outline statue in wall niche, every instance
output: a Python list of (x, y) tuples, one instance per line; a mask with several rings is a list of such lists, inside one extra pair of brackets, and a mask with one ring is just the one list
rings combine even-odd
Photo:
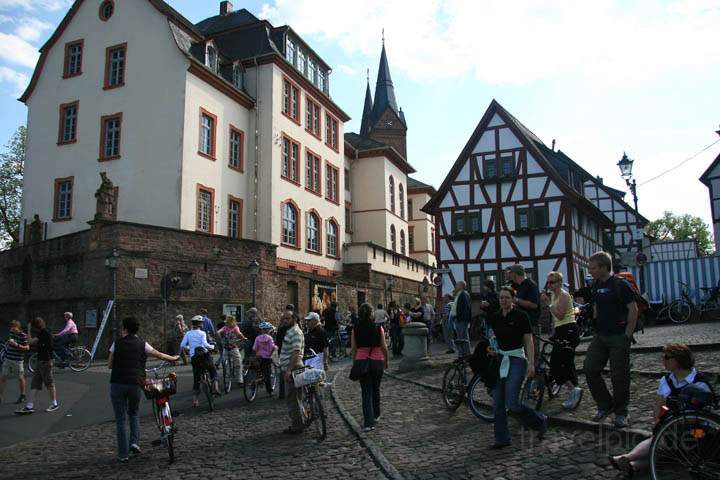
[(101, 180), (101, 184), (95, 194), (97, 200), (95, 220), (115, 221), (116, 217), (116, 207), (115, 188), (111, 180), (107, 176), (106, 172), (100, 172)]
[(31, 223), (29, 227), (29, 243), (35, 243), (39, 242), (43, 240), (43, 223), (40, 219), (38, 214), (35, 214)]

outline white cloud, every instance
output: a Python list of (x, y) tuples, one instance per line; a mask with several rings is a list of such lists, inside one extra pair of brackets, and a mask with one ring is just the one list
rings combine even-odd
[(389, 56), (394, 70), (399, 70), (416, 80), (431, 80), (452, 78), (469, 73), (484, 82), (518, 84), (573, 75), (610, 85), (647, 80), (668, 72), (720, 64), (720, 45), (717, 41), (717, 26), (720, 22), (720, 0), (678, 0), (667, 2), (640, 0), (633, 2), (579, 2), (572, 0), (519, 0), (511, 2), (499, 0), (442, 0), (406, 1), (366, 0), (362, 2), (330, 0), (273, 0), (262, 7), (261, 16), (277, 24), (288, 24), (301, 34), (317, 35), (322, 41), (336, 44), (348, 54), (361, 54), (371, 58), (377, 58), (381, 29), (385, 28)]
[(0, 0), (0, 10), (7, 10), (21, 8), (27, 11), (44, 10), (55, 11), (67, 8), (72, 4), (72, 0)]
[(35, 18), (25, 17), (19, 20), (19, 24), (15, 30), (15, 34), (25, 41), (34, 42), (43, 37), (44, 32), (52, 28), (51, 24)]
[(10, 63), (21, 66), (31, 68), (35, 67), (39, 54), (36, 47), (16, 35), (4, 33), (0, 32), (0, 58)]
[(341, 64), (340, 66), (339, 64), (338, 70), (344, 74), (349, 76), (353, 76), (357, 74), (357, 70), (350, 66), (345, 64)]
[(25, 74), (4, 66), (0, 66), (0, 83), (8, 83), (12, 85), (13, 89), (13, 96), (17, 97), (22, 94), (29, 82), (29, 77)]

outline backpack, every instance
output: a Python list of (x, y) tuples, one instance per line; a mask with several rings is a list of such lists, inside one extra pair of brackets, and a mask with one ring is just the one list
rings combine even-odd
[(715, 396), (715, 392), (712, 385), (712, 380), (709, 375), (700, 372), (696, 372), (696, 374), (692, 382), (682, 387), (676, 387), (672, 381), (670, 373), (665, 374), (664, 377), (667, 384), (671, 391), (670, 396), (676, 396), (686, 387), (693, 384), (700, 383), (705, 383), (709, 387), (711, 395)]
[(633, 275), (629, 272), (620, 272), (615, 274), (615, 277), (626, 281), (629, 285), (633, 293), (633, 297), (636, 304), (638, 308), (638, 317), (641, 317), (649, 308), (649, 304), (645, 298), (642, 295)]

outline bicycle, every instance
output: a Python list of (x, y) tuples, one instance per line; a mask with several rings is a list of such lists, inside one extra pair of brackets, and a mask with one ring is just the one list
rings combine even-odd
[[(231, 390), (233, 382), (238, 379), (238, 366), (233, 362), (233, 358), (226, 353), (222, 359), (223, 383), (223, 391), (225, 394), (229, 394)], [(242, 365), (241, 363), (239, 369), (243, 369)]]
[(328, 340), (329, 351), (331, 355), (331, 360), (340, 360), (347, 357), (347, 350), (341, 334), (341, 330), (347, 328), (341, 324), (339, 324), (338, 328)]
[[(258, 385), (265, 385), (265, 375), (257, 357), (252, 357), (248, 360), (247, 369), (244, 373), (243, 393), (247, 402), (252, 403), (256, 397), (258, 388)], [(270, 368), (270, 384), (271, 388), (269, 393), (272, 394), (277, 387), (279, 375), (279, 367), (272, 361)]]
[[(54, 368), (63, 368), (68, 365), (73, 372), (81, 372), (86, 370), (90, 367), (91, 361), (91, 353), (83, 346), (75, 346), (73, 347), (65, 347), (62, 351), (54, 350), (53, 352)], [(37, 360), (38, 353), (36, 352), (30, 356), (28, 363), (28, 368), (32, 374), (36, 371), (38, 358)], [(65, 359), (59, 354), (63, 352)]]
[(443, 376), (442, 395), (446, 408), (451, 411), (455, 411), (467, 399), (469, 409), (479, 419), (488, 422), (494, 422), (494, 406), (492, 389), (487, 388), (478, 374), (474, 373), (469, 383), (467, 371), (470, 367), (469, 362), (471, 355), (455, 359), (447, 368)]
[(147, 399), (152, 401), (153, 415), (161, 438), (152, 442), (154, 446), (163, 445), (168, 448), (169, 458), (169, 463), (172, 464), (175, 458), (174, 451), (174, 435), (177, 431), (172, 415), (169, 397), (177, 392), (177, 378), (175, 373), (173, 372), (166, 376), (160, 376), (158, 372), (163, 372), (165, 365), (161, 365), (152, 369), (146, 369), (146, 374), (152, 374), (154, 379), (146, 379), (143, 386), (143, 390)]
[(720, 407), (717, 397), (706, 393), (712, 397), (705, 405), (698, 406), (696, 397), (687, 401), (680, 398), (669, 399), (667, 405), (661, 407), (660, 420), (654, 429), (652, 442), (650, 448), (650, 469), (653, 480), (664, 480), (670, 478), (687, 478), (720, 479), (720, 415), (711, 411)]
[(668, 313), (670, 318), (674, 323), (681, 324), (685, 323), (692, 318), (697, 316), (701, 319), (706, 312), (720, 312), (720, 288), (716, 287), (700, 287), (705, 295), (699, 304), (696, 304), (689, 295), (689, 287), (687, 283), (679, 281), (681, 288), (681, 298), (675, 300), (670, 304)]
[[(315, 424), (315, 432), (318, 442), (322, 442), (327, 436), (327, 418), (319, 388), (324, 385), (324, 381), (325, 375), (323, 370), (321, 374), (317, 376), (317, 380), (301, 386), (301, 398), (303, 422), (306, 428), (310, 428), (311, 425)], [(297, 381), (296, 377), (301, 377), (304, 371), (311, 367), (304, 366), (300, 368), (292, 370), (293, 380), (297, 387)], [(315, 353), (303, 357), (304, 362), (315, 357)], [(319, 369), (310, 369), (316, 371)]]
[(565, 342), (546, 340), (538, 336), (534, 336), (535, 340), (543, 346), (538, 350), (538, 358), (536, 363), (535, 374), (533, 378), (526, 381), (521, 392), (520, 402), (535, 410), (540, 411), (544, 398), (546, 389), (549, 399), (555, 398), (560, 392), (562, 385), (559, 385), (552, 376), (549, 370), (550, 358), (551, 353), (547, 352), (547, 347), (551, 345), (555, 348), (572, 348)]

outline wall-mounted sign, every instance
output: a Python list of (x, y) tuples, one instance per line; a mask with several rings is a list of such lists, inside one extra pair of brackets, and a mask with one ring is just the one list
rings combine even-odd
[(97, 310), (95, 309), (88, 309), (85, 313), (85, 328), (90, 328), (94, 329), (97, 328)]
[(148, 277), (148, 269), (144, 268), (135, 268), (134, 278), (139, 279), (147, 279)]

